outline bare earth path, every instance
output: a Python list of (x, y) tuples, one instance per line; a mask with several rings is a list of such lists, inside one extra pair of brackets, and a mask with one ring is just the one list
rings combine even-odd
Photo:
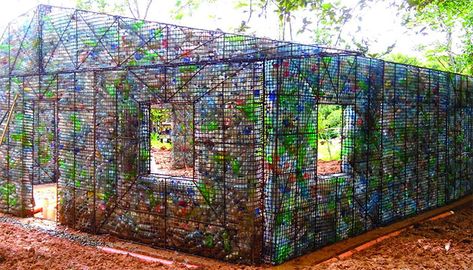
[(397, 237), (390, 238), (377, 245), (358, 253), (347, 259), (328, 264), (321, 264), (315, 267), (308, 267), (304, 269), (401, 269), (473, 269), (473, 205), (471, 205), (455, 211), (454, 215), (442, 219), (431, 221), (426, 221), (407, 230)]
[[(95, 236), (82, 233), (46, 222), (30, 219), (19, 219), (0, 215), (0, 269), (46, 269), (50, 270), (59, 269), (185, 269), (190, 265), (198, 266), (198, 269), (266, 269), (270, 266), (255, 267), (232, 265), (172, 251), (155, 249), (121, 241), (109, 236)], [(388, 239), (375, 246), (355, 254), (350, 258), (330, 263), (326, 263), (298, 269), (452, 269), (473, 269), (473, 204), (454, 211), (454, 215), (438, 220), (425, 222), (405, 231), (397, 237)], [(100, 250), (95, 246), (106, 246), (126, 250), (167, 260), (173, 264), (154, 263), (146, 262), (128, 255), (112, 254)]]

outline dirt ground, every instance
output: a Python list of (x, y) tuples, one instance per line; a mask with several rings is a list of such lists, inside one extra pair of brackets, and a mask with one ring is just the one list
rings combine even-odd
[[(161, 250), (119, 240), (109, 236), (96, 236), (78, 232), (55, 224), (51, 222), (34, 219), (21, 219), (0, 215), (0, 269), (82, 269), (185, 269), (193, 266), (197, 269), (239, 269), (256, 270), (269, 268), (269, 266), (256, 267), (233, 265), (168, 250)], [(327, 269), (473, 269), (473, 204), (456, 210), (454, 215), (433, 221), (426, 221), (405, 231), (401, 235), (386, 240), (366, 250), (356, 253), (352, 257), (334, 262), (299, 268), (304, 270)], [(116, 248), (166, 260), (163, 263), (146, 262), (128, 255), (112, 254), (103, 251), (96, 246)]]
[(193, 177), (193, 168), (191, 167), (176, 169), (172, 167), (172, 154), (171, 150), (159, 149), (154, 149), (153, 147), (151, 151), (152, 155), (151, 172), (160, 174), (176, 176), (183, 177)]
[(470, 206), (455, 210), (455, 214), (439, 220), (429, 221), (414, 225), (414, 227), (405, 231), (398, 236), (386, 240), (377, 245), (355, 254), (350, 258), (332, 263), (319, 264), (318, 266), (302, 268), (305, 270), (340, 269), (473, 269), (473, 204), (468, 205)]
[(144, 265), (145, 269), (166, 269), (161, 263), (145, 263), (140, 260), (123, 255), (108, 254), (103, 252), (98, 252), (97, 248), (89, 246), (82, 246), (76, 242), (51, 236), (45, 233), (34, 230), (28, 230), (15, 225), (5, 223), (1, 223), (0, 228), (0, 269), (10, 270), (13, 269), (141, 269)]
[[(192, 167), (183, 168), (179, 169), (172, 168), (172, 153), (170, 150), (160, 149), (154, 149), (154, 147), (151, 151), (152, 155), (151, 172), (156, 173), (167, 175), (186, 177), (193, 177), (193, 171)], [(338, 173), (341, 171), (341, 161), (333, 160), (335, 161), (329, 161), (317, 160), (317, 171), (319, 175), (324, 175)]]
[(339, 173), (341, 172), (341, 161), (334, 160), (332, 161), (328, 161), (318, 160), (317, 163), (317, 174), (319, 175), (323, 175)]

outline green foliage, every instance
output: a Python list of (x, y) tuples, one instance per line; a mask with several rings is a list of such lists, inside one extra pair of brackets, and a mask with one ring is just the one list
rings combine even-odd
[(172, 112), (170, 108), (151, 108), (150, 115), (150, 119), (153, 128), (156, 128), (157, 132), (151, 132), (150, 138), (151, 140), (151, 147), (157, 149), (164, 149), (168, 150), (172, 149), (172, 144), (167, 142), (162, 142), (160, 134), (164, 129), (165, 127), (163, 123), (170, 120)]
[(342, 107), (339, 105), (319, 105), (318, 116), (318, 130), (319, 138), (324, 139), (332, 139), (338, 137), (340, 133), (342, 122)]
[(6, 202), (8, 202), (9, 207), (13, 207), (17, 205), (18, 201), (18, 199), (16, 195), (16, 187), (14, 184), (10, 183), (4, 183), (4, 184), (0, 186), (0, 197)]
[(126, 1), (118, 1), (96, 0), (76, 0), (76, 8), (81, 9), (88, 10), (92, 10), (100, 12), (104, 12), (115, 13), (123, 14), (125, 10)]
[(341, 160), (341, 148), (340, 139), (342, 124), (342, 119), (343, 115), (342, 106), (338, 105), (319, 105), (318, 108), (318, 132), (317, 132), (319, 140), (318, 147), (318, 159), (329, 161), (332, 160)]
[(414, 56), (411, 56), (400, 53), (391, 53), (393, 54), (389, 54), (384, 57), (383, 56), (384, 60), (389, 61), (411, 65), (420, 66), (425, 66), (425, 63), (423, 62), (418, 58)]
[(469, 74), (473, 74), (473, 59), (471, 56), (473, 52), (473, 0), (458, 0), (454, 1), (436, 0), (405, 0), (411, 13), (406, 16), (405, 25), (412, 29), (419, 29), (418, 33), (428, 34), (428, 31), (440, 33), (446, 38), (440, 42), (426, 45), (420, 48), (424, 53), (426, 60), (427, 67), (431, 67), (453, 72), (457, 72)]
[[(345, 24), (352, 19), (353, 10), (344, 5), (342, 1), (334, 0), (242, 0), (238, 0), (235, 5), (235, 9), (244, 9), (249, 15), (246, 21), (242, 21), (241, 25), (237, 28), (239, 32), (244, 32), (250, 29), (248, 25), (255, 11), (260, 11), (259, 16), (272, 12), (276, 14), (279, 24), (280, 38), (285, 40), (288, 36), (292, 41), (294, 33), (312, 32), (314, 35), (314, 43), (337, 46), (342, 40), (341, 31)], [(303, 24), (298, 30), (293, 30), (293, 24), (295, 21), (299, 21)], [(365, 0), (361, 0), (357, 6), (363, 6)]]
[(342, 152), (341, 147), (341, 143), (339, 139), (335, 139), (333, 140), (323, 141), (319, 141), (318, 148), (318, 159), (324, 161), (341, 160), (341, 154)]
[(178, 20), (182, 20), (184, 17), (188, 16), (192, 16), (194, 10), (199, 9), (200, 5), (206, 2), (212, 3), (217, 1), (215, 0), (176, 0), (175, 3), (175, 7), (173, 11), (174, 15), (174, 19)]
[(162, 123), (171, 118), (171, 109), (167, 108), (151, 108), (150, 115), (150, 120), (153, 124), (158, 126), (162, 125)]
[(128, 15), (125, 13), (129, 12), (135, 18), (140, 19), (144, 19), (147, 17), (150, 7), (154, 0), (117, 0), (113, 1), (103, 0), (75, 0), (76, 8), (80, 9), (97, 11), (100, 12), (117, 14), (122, 15)]
[(150, 136), (151, 138), (151, 148), (156, 149), (172, 150), (172, 144), (168, 142), (162, 142), (160, 137), (158, 133), (152, 132)]

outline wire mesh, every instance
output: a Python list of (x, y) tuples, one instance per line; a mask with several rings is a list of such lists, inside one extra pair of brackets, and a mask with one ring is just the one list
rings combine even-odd
[[(326, 245), (448, 203), (471, 193), (473, 163), (473, 79), (466, 76), (368, 58), (353, 52), (139, 20), (85, 11), (47, 6), (40, 6), (9, 24), (0, 39), (0, 112), (2, 116), (13, 110), (12, 123), (1, 122), (7, 136), (0, 148), (0, 211), (20, 215), (29, 215), (34, 206), (32, 195), (33, 185), (46, 182), (58, 182), (58, 222), (94, 233), (108, 233), (150, 244), (220, 259), (248, 263), (268, 262), (278, 264)], [(318, 104), (342, 105), (341, 172), (327, 175), (318, 174)], [(174, 147), (170, 155), (173, 164), (184, 163), (192, 168), (192, 176), (153, 173), (152, 111), (155, 106), (168, 106), (172, 113)]]

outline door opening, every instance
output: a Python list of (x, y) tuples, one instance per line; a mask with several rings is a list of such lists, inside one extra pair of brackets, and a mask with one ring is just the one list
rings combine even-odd
[(33, 211), (34, 217), (39, 218), (56, 221), (57, 207), (57, 129), (57, 116), (56, 101), (43, 100), (34, 103), (33, 108), (34, 125), (33, 132), (33, 176), (32, 180), (33, 190)]

